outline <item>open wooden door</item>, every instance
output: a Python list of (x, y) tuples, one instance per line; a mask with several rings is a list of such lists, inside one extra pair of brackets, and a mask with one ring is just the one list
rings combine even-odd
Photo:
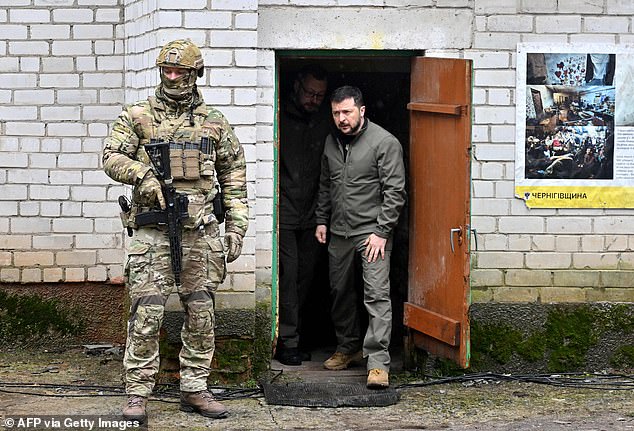
[(404, 324), (410, 328), (410, 342), (434, 355), (451, 359), (464, 368), (469, 367), (469, 328), (468, 311), (470, 300), (469, 284), (470, 192), (470, 168), (472, 64), (469, 60), (417, 57), (412, 60), (410, 116), (410, 233), (408, 299), (404, 307)]

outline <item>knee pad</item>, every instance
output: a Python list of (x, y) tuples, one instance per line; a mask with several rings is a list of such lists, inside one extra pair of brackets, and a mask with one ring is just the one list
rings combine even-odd
[(186, 308), (186, 324), (191, 334), (192, 333), (197, 334), (213, 332), (214, 326), (214, 305), (213, 301), (210, 297), (208, 300), (198, 300), (189, 302), (185, 304)]
[(162, 324), (164, 309), (163, 305), (151, 304), (139, 304), (136, 309), (130, 320), (127, 344), (126, 360), (134, 362), (140, 360), (143, 364), (158, 354), (159, 345), (158, 341), (160, 328)]
[(131, 332), (136, 336), (140, 336), (145, 337), (158, 335), (162, 323), (164, 311), (164, 306), (157, 304), (139, 304), (132, 318)]

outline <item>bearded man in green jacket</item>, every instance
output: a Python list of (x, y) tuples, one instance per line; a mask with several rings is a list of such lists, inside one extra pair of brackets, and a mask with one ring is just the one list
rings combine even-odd
[[(367, 356), (367, 386), (371, 388), (384, 388), (389, 386), (389, 370), (390, 362), (389, 347), (392, 323), (389, 276), (392, 233), (406, 199), (405, 176), (402, 147), (394, 136), (365, 117), (365, 108), (361, 92), (357, 87), (343, 86), (333, 92), (330, 99), (333, 119), (338, 130), (326, 139), (323, 155), (316, 218), (317, 226), (315, 234), (319, 242), (326, 243), (328, 229), (331, 235), (328, 248), (332, 303), (332, 317), (337, 338), (337, 350), (324, 364), (326, 369), (341, 370)], [(364, 286), (364, 303), (369, 315), (369, 322), (363, 343), (360, 336), (354, 285), (354, 261), (356, 253), (361, 255)]]

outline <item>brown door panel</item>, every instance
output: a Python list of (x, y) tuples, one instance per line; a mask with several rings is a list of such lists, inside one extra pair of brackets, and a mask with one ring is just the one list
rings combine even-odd
[(469, 212), (471, 113), (471, 62), (467, 60), (426, 58), (420, 57), (412, 60), (411, 101), (408, 105), (410, 112), (410, 244), (408, 300), (404, 308), (404, 324), (412, 329), (413, 342), (433, 354), (449, 358), (466, 368), (469, 363), (469, 326), (468, 317), (469, 295)]

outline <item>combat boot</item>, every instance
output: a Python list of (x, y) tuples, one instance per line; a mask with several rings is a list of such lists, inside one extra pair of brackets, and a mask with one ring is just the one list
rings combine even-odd
[(356, 362), (360, 362), (363, 358), (363, 351), (358, 351), (351, 354), (347, 354), (340, 352), (336, 352), (329, 358), (323, 364), (326, 369), (333, 370), (342, 370), (348, 368), (349, 365)]
[(123, 418), (130, 421), (137, 421), (144, 424), (147, 419), (146, 410), (147, 398), (141, 396), (135, 395), (130, 395), (125, 406), (123, 407), (122, 414)]
[(300, 353), (297, 348), (278, 348), (275, 357), (279, 362), (285, 365), (295, 366), (302, 365), (302, 358)]
[(376, 368), (369, 370), (367, 380), (367, 388), (381, 389), (389, 387), (389, 375), (387, 371), (380, 369)]
[(197, 412), (206, 417), (215, 418), (215, 419), (226, 418), (229, 414), (228, 410), (221, 403), (217, 402), (211, 394), (207, 391), (201, 391), (199, 392), (181, 392), (180, 410), (186, 412)]

